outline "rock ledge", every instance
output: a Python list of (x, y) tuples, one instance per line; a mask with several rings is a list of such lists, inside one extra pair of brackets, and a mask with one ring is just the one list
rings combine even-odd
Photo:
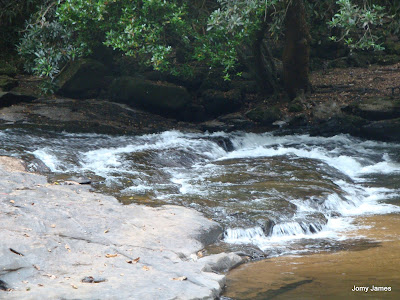
[(201, 241), (211, 242), (216, 240), (221, 232), (220, 225), (207, 219), (194, 210), (176, 206), (166, 206), (155, 208), (135, 205), (123, 206), (115, 198), (89, 192), (88, 188), (78, 185), (63, 186), (48, 184), (44, 176), (24, 172), (19, 161), (12, 158), (0, 157), (0, 238), (2, 242), (0, 248), (0, 298), (15, 299), (212, 299), (218, 297), (224, 285), (225, 276), (217, 272), (228, 270), (242, 261), (240, 257), (231, 253), (198, 258), (196, 253), (205, 246)]

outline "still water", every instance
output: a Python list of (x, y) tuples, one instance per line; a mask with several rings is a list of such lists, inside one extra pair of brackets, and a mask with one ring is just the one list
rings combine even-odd
[(225, 294), (226, 299), (245, 299), (262, 300), (273, 299), (277, 300), (322, 299), (400, 299), (400, 214), (378, 215), (360, 217), (356, 218), (355, 223), (360, 228), (347, 232), (347, 236), (353, 238), (347, 242), (348, 249), (339, 251), (316, 253), (310, 255), (280, 256), (243, 265), (228, 274), (227, 287)]

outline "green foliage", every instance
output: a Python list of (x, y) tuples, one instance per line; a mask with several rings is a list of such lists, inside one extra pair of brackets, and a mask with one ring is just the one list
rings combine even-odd
[[(54, 0), (16, 0), (19, 9), (25, 9), (31, 14), (18, 47), (19, 52), (25, 60), (26, 70), (40, 76), (48, 77), (52, 80), (69, 60), (90, 53), (91, 49), (103, 44), (117, 50), (123, 55), (135, 57), (142, 64), (164, 72), (175, 74), (190, 73), (190, 62), (200, 61), (212, 67), (222, 66), (223, 76), (227, 80), (241, 72), (239, 59), (244, 47), (250, 48), (260, 32), (269, 34), (270, 39), (280, 39), (283, 34), (283, 26), (288, 0), (198, 0), (185, 1), (179, 0)], [(335, 0), (321, 1), (305, 0), (311, 21), (317, 20), (326, 27), (326, 19), (334, 15), (328, 26), (340, 28), (342, 34), (338, 37), (332, 35), (331, 40), (342, 41), (352, 49), (382, 49), (373, 30), (382, 24), (387, 9), (376, 4), (392, 2), (390, 10), (394, 13), (397, 1), (375, 1), (354, 0), (356, 4), (348, 0)], [(355, 5), (365, 3), (364, 6)]]
[(197, 59), (207, 59), (212, 66), (223, 66), (224, 79), (229, 80), (232, 73), (233, 75), (239, 62), (239, 53), (244, 45), (252, 45), (256, 34), (267, 21), (267, 14), (275, 17), (269, 25), (271, 36), (275, 34), (277, 37), (282, 25), (283, 17), (277, 13), (281, 1), (277, 0), (266, 1), (258, 0), (218, 0), (220, 7), (212, 12), (208, 20), (207, 29), (207, 35), (199, 39), (201, 43), (196, 49), (196, 55)]
[(32, 13), (32, 9), (38, 4), (38, 0), (16, 0), (12, 1), (0, 1), (0, 25), (4, 26), (12, 24), (17, 21), (20, 21), (20, 16), (29, 16), (30, 13)]
[(399, 35), (400, 33), (400, 1), (396, 0), (391, 0), (389, 1), (385, 1), (383, 2), (388, 2), (387, 5), (387, 9), (388, 13), (391, 18), (391, 22), (388, 25), (389, 32), (395, 35)]
[(162, 0), (140, 1), (115, 0), (111, 1), (101, 0), (96, 1), (68, 0), (60, 5), (57, 12), (60, 21), (80, 33), (80, 38), (85, 41), (90, 40), (94, 42), (99, 41), (115, 49), (122, 50), (126, 55), (136, 57), (147, 65), (151, 65), (156, 70), (167, 71), (174, 67), (171, 63), (175, 57), (174, 47), (189, 48), (190, 42), (189, 37), (193, 35), (190, 24), (186, 20), (187, 13), (185, 4), (178, 4), (182, 1), (166, 1)]
[(34, 12), (37, 5), (44, 1), (38, 0), (0, 0), (0, 46), (2, 49), (3, 55), (5, 51), (9, 52), (13, 52), (15, 49), (15, 44), (18, 40), (18, 31), (24, 27), (24, 23), (27, 18)]
[(343, 41), (350, 49), (365, 50), (369, 49), (378, 50), (383, 50), (384, 48), (379, 44), (377, 42), (379, 38), (373, 34), (373, 28), (382, 25), (383, 19), (386, 15), (384, 11), (385, 9), (383, 6), (375, 5), (360, 7), (354, 4), (349, 0), (338, 0), (337, 3), (339, 7), (338, 14), (337, 12), (328, 24), (331, 27), (342, 28), (342, 33), (340, 37), (332, 36), (329, 38), (334, 41)]
[(26, 71), (42, 77), (48, 77), (52, 79), (67, 62), (74, 59), (81, 54), (84, 47), (78, 48), (74, 45), (71, 31), (55, 20), (48, 22), (47, 21), (40, 24), (29, 24), (18, 46), (18, 52), (24, 59), (24, 66)]

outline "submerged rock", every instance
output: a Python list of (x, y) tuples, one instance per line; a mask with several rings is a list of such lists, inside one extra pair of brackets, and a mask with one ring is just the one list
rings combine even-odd
[(41, 160), (37, 158), (36, 158), (27, 163), (26, 166), (27, 171), (42, 174), (47, 174), (51, 172), (50, 168), (47, 167), (45, 163)]
[(205, 266), (204, 266), (202, 271), (207, 272), (223, 273), (228, 271), (234, 268), (243, 263), (243, 259), (238, 255), (233, 253), (228, 254), (228, 256), (225, 252), (220, 254), (214, 255), (202, 258), (201, 261), (205, 263)]

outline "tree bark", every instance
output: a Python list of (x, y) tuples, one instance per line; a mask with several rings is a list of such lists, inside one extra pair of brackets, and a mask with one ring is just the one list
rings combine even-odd
[(276, 71), (275, 64), (268, 48), (266, 47), (264, 39), (267, 28), (267, 24), (264, 22), (264, 26), (257, 32), (255, 41), (252, 48), (253, 53), (254, 57), (254, 68), (257, 81), (263, 92), (268, 93), (275, 93), (277, 89), (277, 76)]
[(310, 45), (311, 39), (306, 18), (306, 13), (303, 0), (286, 0), (287, 4), (287, 10), (285, 18), (285, 45), (283, 55), (283, 76), (285, 89), (290, 97), (293, 98), (302, 90), (306, 92), (310, 89), (309, 72), (309, 65)]
[(241, 60), (245, 64), (255, 80), (261, 92), (265, 94), (275, 94), (279, 89), (278, 78), (274, 60), (266, 43), (264, 38), (268, 27), (268, 23), (267, 20), (255, 35), (254, 42), (250, 45), (242, 45), (238, 50)]

